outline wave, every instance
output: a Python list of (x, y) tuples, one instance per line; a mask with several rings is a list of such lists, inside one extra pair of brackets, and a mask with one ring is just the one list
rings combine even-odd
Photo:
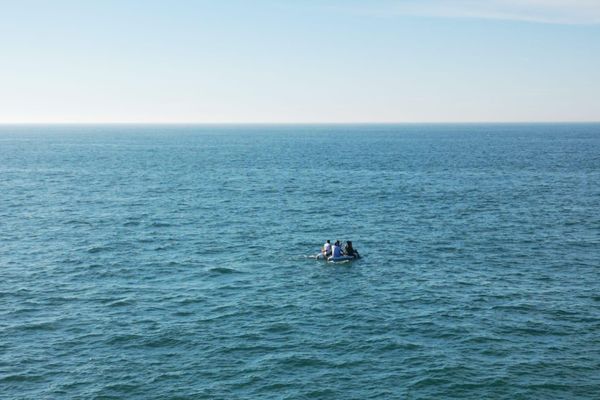
[(207, 270), (210, 272), (216, 274), (238, 274), (243, 272), (233, 268), (223, 267), (214, 267)]

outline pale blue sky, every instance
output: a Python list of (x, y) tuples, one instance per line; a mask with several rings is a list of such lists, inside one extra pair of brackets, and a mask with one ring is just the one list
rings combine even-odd
[(398, 0), (345, 1), (337, 0), (256, 1), (38, 0), (0, 1), (0, 123), (83, 122), (443, 122), (600, 121), (600, 1), (592, 0)]

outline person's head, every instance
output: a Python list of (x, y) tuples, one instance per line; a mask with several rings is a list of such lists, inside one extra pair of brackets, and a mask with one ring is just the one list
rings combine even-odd
[(352, 247), (352, 242), (351, 241), (347, 241), (347, 245), (350, 247)]
[(336, 240), (335, 245), (338, 246), (340, 245), (339, 240)]
[(330, 240), (326, 240), (326, 243), (330, 244)]

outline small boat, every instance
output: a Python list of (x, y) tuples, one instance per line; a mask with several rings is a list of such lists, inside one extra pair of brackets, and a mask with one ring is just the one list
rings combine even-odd
[[(346, 254), (342, 253), (335, 257), (331, 256), (327, 256), (322, 252), (323, 250), (312, 257), (318, 260), (324, 260), (330, 262), (346, 262), (355, 260), (360, 258), (359, 253), (353, 249), (351, 241), (347, 241), (344, 247), (345, 252), (349, 252), (352, 254)], [(341, 245), (339, 241), (336, 242), (332, 249), (335, 250), (335, 246), (338, 246), (339, 249), (341, 249)], [(329, 244), (329, 240), (328, 240), (326, 244)]]

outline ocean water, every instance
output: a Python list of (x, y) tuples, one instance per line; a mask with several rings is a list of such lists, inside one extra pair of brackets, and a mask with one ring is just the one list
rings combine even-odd
[[(0, 399), (600, 399), (600, 124), (528, 125), (187, 126), (0, 126)], [(353, 263), (331, 264), (310, 259), (325, 239), (352, 240), (364, 258)]]

